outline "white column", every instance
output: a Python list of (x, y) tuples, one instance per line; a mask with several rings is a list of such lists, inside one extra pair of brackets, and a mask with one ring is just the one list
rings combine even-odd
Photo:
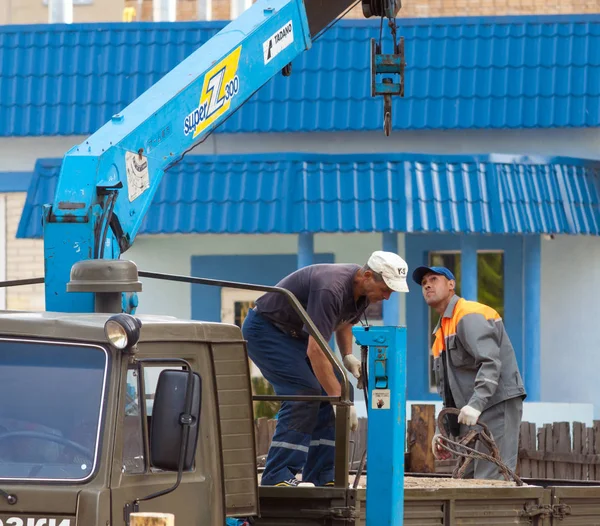
[(176, 4), (176, 0), (153, 0), (153, 20), (156, 22), (172, 22), (176, 21), (177, 15)]
[(232, 20), (236, 18), (252, 5), (252, 0), (231, 0), (230, 15), (230, 19)]
[(48, 0), (48, 20), (50, 24), (55, 23), (67, 23), (69, 24), (73, 22), (73, 0)]
[(197, 16), (198, 20), (204, 20), (208, 21), (212, 20), (212, 0), (197, 0)]

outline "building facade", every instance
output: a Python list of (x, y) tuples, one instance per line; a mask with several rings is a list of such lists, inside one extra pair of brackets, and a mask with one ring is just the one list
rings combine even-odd
[[(403, 5), (398, 18), (422, 18), (527, 15), (535, 15), (596, 14), (600, 12), (600, 0), (573, 0), (545, 2), (541, 0), (417, 0)], [(148, 21), (160, 21), (166, 18), (156, 19), (155, 5), (158, 0), (73, 0), (72, 20), (76, 23), (91, 22)], [(174, 4), (174, 17), (176, 21), (214, 20), (218, 21), (227, 20), (252, 4), (254, 0), (172, 0)], [(9, 24), (42, 24), (49, 21), (48, 0), (5, 0), (0, 9), (0, 25)], [(360, 3), (346, 14), (348, 19), (363, 19)], [(167, 0), (160, 0), (162, 4), (166, 4)]]
[[(406, 96), (394, 102), (392, 136), (382, 135), (382, 101), (369, 97), (369, 39), (378, 32), (378, 24), (362, 21), (341, 22), (294, 63), (292, 77), (273, 79), (206, 141), (167, 172), (137, 241), (126, 255), (147, 270), (272, 284), (298, 266), (314, 261), (364, 262), (373, 249), (397, 250), (413, 267), (426, 262), (441, 262), (455, 268), (464, 297), (485, 300), (503, 312), (532, 401), (598, 403), (593, 378), (600, 342), (593, 325), (594, 286), (600, 274), (590, 263), (600, 249), (598, 198), (600, 72), (592, 50), (600, 46), (600, 16), (514, 17), (488, 19), (403, 20), (401, 27), (407, 52)], [(7, 69), (11, 96), (0, 101), (0, 117), (9, 124), (0, 132), (0, 157), (5, 161), (2, 178), (20, 183), (5, 193), (7, 216), (7, 280), (17, 272), (43, 275), (39, 206), (51, 201), (62, 154), (83, 140), (224, 25), (208, 23), (106, 25), (102, 35), (88, 27), (78, 25), (72, 45), (59, 48), (64, 60), (42, 62), (44, 71)], [(238, 322), (255, 297), (228, 291), (147, 281), (140, 297), (140, 312), (165, 311), (181, 317)], [(372, 323), (406, 323), (409, 331), (409, 398), (434, 401), (428, 364), (429, 333), (433, 320), (415, 284), (410, 293), (372, 312)], [(8, 308), (38, 308), (44, 297), (40, 288), (6, 291)], [(151, 68), (131, 69), (120, 44), (124, 30), (132, 43), (127, 52), (156, 58)], [(25, 33), (4, 28), (4, 36), (31, 56), (42, 56)], [(61, 41), (63, 28), (33, 27), (27, 30), (49, 43)], [(25, 201), (14, 239), (9, 226)], [(41, 92), (40, 102), (24, 94)]]

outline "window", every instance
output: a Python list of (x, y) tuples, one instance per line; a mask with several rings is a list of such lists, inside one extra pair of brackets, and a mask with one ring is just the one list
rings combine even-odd
[[(477, 257), (478, 273), (478, 301), (494, 308), (503, 318), (504, 312), (504, 255), (502, 251), (478, 251)], [(456, 294), (461, 295), (461, 252), (430, 252), (429, 257), (429, 266), (444, 266), (452, 271), (456, 279)], [(439, 314), (430, 308), (429, 317), (429, 382), (430, 392), (436, 392), (435, 380), (433, 374), (433, 356), (430, 351), (434, 340), (433, 331), (439, 320)]]
[(102, 416), (107, 376), (108, 353), (102, 348), (92, 345), (6, 339), (0, 341), (0, 398), (3, 402), (0, 406), (0, 477), (6, 479), (69, 480), (85, 480), (93, 474), (99, 449), (100, 424)]
[(140, 408), (140, 394), (139, 377), (137, 367), (131, 367), (127, 373), (127, 383), (125, 403), (125, 414), (123, 430), (124, 439), (123, 452), (123, 473), (136, 474), (145, 473), (145, 465), (144, 446), (142, 424), (142, 412)]
[[(159, 376), (161, 371), (166, 369), (175, 370), (183, 370), (180, 365), (164, 365), (152, 366), (142, 365), (144, 384), (143, 393), (140, 384), (138, 365), (131, 366), (127, 374), (127, 386), (125, 402), (124, 440), (123, 455), (123, 472), (129, 474), (137, 474), (144, 473), (146, 469), (144, 450), (144, 441), (142, 421), (143, 415), (141, 400), (143, 396), (147, 421), (148, 433), (151, 429), (153, 404)], [(161, 471), (155, 468), (151, 468), (155, 471)]]

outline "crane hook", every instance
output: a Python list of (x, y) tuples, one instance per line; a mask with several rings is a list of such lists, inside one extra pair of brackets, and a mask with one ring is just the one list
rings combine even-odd
[[(393, 39), (393, 54), (383, 54), (381, 42), (377, 43), (375, 39), (371, 39), (371, 88), (372, 96), (380, 95), (384, 95), (384, 132), (387, 137), (391, 134), (392, 122), (392, 95), (404, 96), (404, 70), (405, 66), (404, 55), (404, 40), (402, 36), (398, 42), (396, 36), (396, 27), (395, 20), (390, 19), (389, 24)], [(389, 75), (378, 81), (377, 75)]]

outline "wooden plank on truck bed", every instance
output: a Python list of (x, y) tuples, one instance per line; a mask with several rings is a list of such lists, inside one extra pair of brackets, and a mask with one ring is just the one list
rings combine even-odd
[(409, 440), (410, 465), (409, 470), (414, 473), (435, 473), (435, 459), (431, 446), (435, 431), (435, 405), (412, 405), (411, 414)]

